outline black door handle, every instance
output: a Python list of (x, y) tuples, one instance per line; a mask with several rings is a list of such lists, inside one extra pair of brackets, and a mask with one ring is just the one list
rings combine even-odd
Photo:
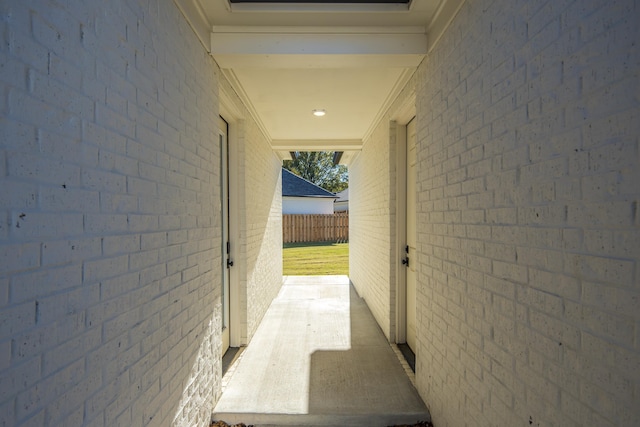
[(409, 258), (407, 257), (408, 258), (403, 258), (402, 260), (402, 264), (408, 267), (409, 265)]
[(233, 266), (234, 264), (234, 262), (232, 260), (228, 259), (227, 260), (227, 268), (229, 268)]

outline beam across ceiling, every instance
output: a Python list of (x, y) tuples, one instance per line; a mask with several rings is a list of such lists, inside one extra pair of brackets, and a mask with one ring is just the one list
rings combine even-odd
[(348, 140), (341, 140), (337, 139), (327, 140), (303, 140), (297, 139), (295, 140), (272, 140), (271, 143), (272, 148), (277, 151), (284, 151), (288, 152), (293, 151), (358, 151), (362, 149), (363, 141), (358, 139)]
[(390, 60), (394, 68), (416, 69), (425, 55), (409, 54), (402, 55), (350, 54), (341, 55), (335, 54), (331, 55), (327, 54), (300, 55), (286, 54), (246, 54), (242, 55), (233, 53), (225, 54), (217, 53), (213, 55), (218, 65), (223, 69), (248, 69), (252, 68), (269, 69), (348, 69), (389, 68)]
[(238, 27), (214, 26), (211, 35), (211, 47), (213, 56), (217, 58), (221, 56), (234, 55), (365, 55), (415, 56), (418, 63), (427, 52), (427, 37), (424, 27)]
[[(323, 0), (322, 3), (343, 4), (409, 4), (412, 0)], [(268, 4), (276, 4), (280, 3), (297, 4), (320, 3), (320, 0), (229, 0), (230, 3), (245, 3)]]
[(233, 12), (264, 12), (268, 13), (279, 12), (295, 13), (308, 12), (340, 12), (355, 13), (374, 12), (378, 13), (389, 12), (408, 12), (411, 8), (411, 0), (397, 0), (393, 1), (381, 0), (344, 1), (336, 0), (293, 0), (275, 1), (269, 0), (265, 1), (259, 0), (228, 0), (228, 9)]

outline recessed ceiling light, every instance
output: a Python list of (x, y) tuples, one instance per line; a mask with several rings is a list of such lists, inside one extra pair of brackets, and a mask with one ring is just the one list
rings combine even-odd
[(326, 113), (327, 112), (323, 109), (314, 109), (312, 112), (314, 116), (321, 117), (325, 115)]

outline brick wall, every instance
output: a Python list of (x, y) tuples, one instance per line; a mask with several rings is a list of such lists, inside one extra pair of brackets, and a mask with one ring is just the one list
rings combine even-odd
[(635, 1), (539, 1), (468, 1), (419, 70), (418, 113), (419, 183), (419, 278), (417, 383), (438, 427), (468, 425), (625, 426), (640, 425), (640, 288), (639, 149), (640, 120), (638, 83), (640, 6)]
[(238, 275), (240, 344), (248, 344), (267, 309), (279, 291), (282, 284), (282, 211), (281, 162), (271, 148), (270, 144), (262, 131), (240, 99), (235, 93), (225, 76), (221, 74), (219, 85), (229, 111), (224, 111), (230, 124), (232, 150), (237, 151), (237, 163), (230, 165), (230, 173), (237, 177), (239, 193), (230, 195), (238, 200), (238, 216), (230, 220), (237, 221), (240, 232), (236, 262), (231, 273)]
[(242, 141), (241, 170), (244, 192), (241, 209), (244, 211), (246, 236), (242, 243), (243, 247), (243, 261), (246, 269), (243, 278), (243, 287), (246, 297), (246, 329), (243, 336), (243, 342), (249, 342), (266, 311), (282, 286), (282, 208), (281, 163), (257, 125), (252, 121), (245, 121)]
[(361, 152), (353, 163), (349, 166), (350, 208), (350, 222), (349, 233), (350, 237), (349, 270), (350, 279), (360, 296), (366, 300), (368, 306), (387, 337), (391, 335), (391, 313), (390, 300), (393, 271), (391, 250), (394, 246), (394, 234), (392, 211), (395, 202), (391, 170), (395, 170), (394, 144), (390, 143), (391, 134), (395, 132), (395, 124), (389, 125), (389, 120), (383, 120), (365, 142)]
[(397, 150), (396, 140), (399, 126), (404, 126), (412, 117), (414, 108), (410, 108), (415, 95), (416, 75), (413, 75), (370, 134), (365, 140), (362, 149), (353, 163), (349, 165), (350, 211), (349, 234), (350, 243), (349, 262), (349, 276), (358, 293), (363, 297), (386, 336), (391, 342), (396, 340), (396, 269), (398, 260), (396, 218), (397, 190), (396, 186)]
[(220, 303), (219, 212), (214, 210), (219, 192), (217, 137), (218, 98), (215, 65), (171, 1), (81, 1), (66, 2), (14, 1), (0, 3), (0, 266), (0, 425), (85, 425), (89, 426), (207, 425), (219, 389), (220, 373)]

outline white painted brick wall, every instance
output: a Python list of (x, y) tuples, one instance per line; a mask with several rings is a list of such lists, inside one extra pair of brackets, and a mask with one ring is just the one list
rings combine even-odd
[[(538, 1), (467, 1), (419, 70), (417, 110), (419, 161), (419, 263), (417, 386), (439, 427), (467, 425), (622, 426), (640, 425), (640, 353), (640, 258), (638, 201), (640, 197), (640, 102), (638, 98), (639, 36), (640, 5), (633, 1)], [(365, 159), (366, 147), (356, 166), (364, 170)]]
[(282, 215), (281, 162), (272, 149), (257, 123), (252, 119), (250, 113), (231, 87), (223, 74), (219, 82), (220, 88), (228, 97), (231, 118), (227, 117), (236, 136), (230, 143), (237, 145), (237, 165), (232, 165), (238, 178), (239, 194), (235, 194), (238, 199), (238, 216), (231, 221), (237, 221), (241, 234), (239, 242), (235, 242), (238, 247), (237, 258), (232, 274), (238, 274), (240, 314), (240, 344), (248, 344), (272, 301), (278, 293), (282, 284)]
[(416, 83), (415, 74), (393, 102), (381, 121), (365, 141), (361, 152), (349, 167), (350, 205), (350, 235), (349, 276), (358, 293), (365, 299), (369, 308), (388, 339), (395, 342), (396, 326), (396, 264), (398, 257), (396, 250), (397, 245), (396, 226), (396, 161), (396, 141), (398, 125), (395, 120), (400, 113), (404, 116), (403, 121), (409, 121), (411, 113), (405, 113), (406, 106), (412, 102)]
[(349, 271), (350, 278), (359, 295), (366, 300), (368, 306), (387, 337), (391, 337), (391, 286), (395, 279), (392, 263), (396, 259), (390, 255), (395, 243), (394, 237), (395, 231), (391, 208), (395, 202), (395, 181), (391, 179), (392, 175), (391, 171), (395, 170), (395, 146), (390, 143), (391, 134), (395, 133), (394, 125), (390, 126), (388, 121), (383, 120), (364, 144), (361, 152), (349, 167), (350, 211), (349, 240), (350, 238)]
[(172, 1), (86, 1), (76, 2), (8, 1), (0, 5), (0, 425), (80, 426), (145, 425), (207, 426), (220, 389), (220, 294), (219, 213), (215, 209), (219, 191), (217, 136), (217, 69)]
[(246, 263), (244, 281), (246, 300), (246, 333), (243, 337), (244, 342), (250, 341), (271, 302), (279, 291), (282, 284), (282, 210), (281, 163), (255, 123), (245, 119), (242, 145), (243, 151), (240, 170), (243, 177), (244, 196), (241, 208), (245, 217), (246, 240), (242, 243), (244, 247), (243, 261)]
[(282, 283), (282, 214), (281, 163), (267, 143), (257, 144), (261, 137), (256, 128), (250, 135), (251, 149), (247, 152), (246, 167), (245, 206), (247, 219), (246, 226), (246, 254), (247, 272), (246, 281), (247, 303), (247, 343), (251, 339), (269, 306), (280, 290)]

